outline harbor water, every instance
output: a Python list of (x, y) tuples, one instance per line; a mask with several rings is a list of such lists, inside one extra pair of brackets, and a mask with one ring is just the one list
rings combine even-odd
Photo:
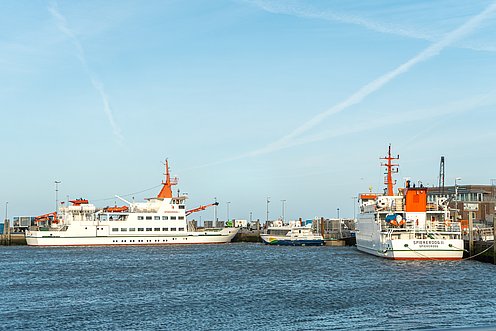
[(283, 247), (249, 243), (222, 245), (161, 246), (147, 247), (88, 247), (68, 248), (0, 247), (2, 305), (0, 309), (0, 330), (58, 330), (63, 329), (142, 330), (365, 330), (449, 329), (459, 327), (496, 326), (496, 279), (494, 275), (494, 265), (472, 261), (391, 261), (360, 253), (353, 247)]

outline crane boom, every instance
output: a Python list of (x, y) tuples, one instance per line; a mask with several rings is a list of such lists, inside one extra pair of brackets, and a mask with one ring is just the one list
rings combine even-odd
[(186, 216), (188, 216), (193, 213), (200, 211), (202, 211), (212, 206), (216, 206), (220, 203), (216, 202), (211, 204), (205, 205), (199, 206), (199, 207), (189, 210), (186, 211)]

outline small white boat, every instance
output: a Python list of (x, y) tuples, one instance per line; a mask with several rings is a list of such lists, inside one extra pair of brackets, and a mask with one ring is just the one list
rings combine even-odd
[(300, 222), (293, 222), (288, 225), (283, 225), (281, 221), (277, 221), (273, 226), (267, 228), (267, 233), (260, 235), (265, 244), (274, 245), (297, 246), (320, 246), (324, 245), (324, 240), (322, 236), (314, 233), (312, 229), (311, 224), (302, 226)]

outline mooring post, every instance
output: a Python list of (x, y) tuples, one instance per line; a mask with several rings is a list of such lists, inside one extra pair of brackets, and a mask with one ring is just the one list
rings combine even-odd
[(495, 246), (496, 240), (496, 228), (494, 218), (493, 216), (493, 264), (496, 264), (496, 244)]
[(469, 213), (468, 221), (469, 235), (469, 250), (470, 256), (473, 256), (474, 254), (474, 249), (473, 251), (474, 246), (473, 227), (473, 219), (470, 211)]
[(320, 231), (323, 238), (325, 239), (324, 236), (325, 230), (324, 217), (321, 217), (320, 222)]

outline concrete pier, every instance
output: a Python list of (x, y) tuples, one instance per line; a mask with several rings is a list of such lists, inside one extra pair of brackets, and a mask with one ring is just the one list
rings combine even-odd
[(23, 233), (10, 233), (8, 234), (4, 234), (0, 235), (0, 244), (1, 246), (20, 245), (27, 245), (25, 237)]
[(262, 242), (261, 236), (261, 230), (253, 230), (241, 228), (239, 231), (233, 239), (232, 242)]

